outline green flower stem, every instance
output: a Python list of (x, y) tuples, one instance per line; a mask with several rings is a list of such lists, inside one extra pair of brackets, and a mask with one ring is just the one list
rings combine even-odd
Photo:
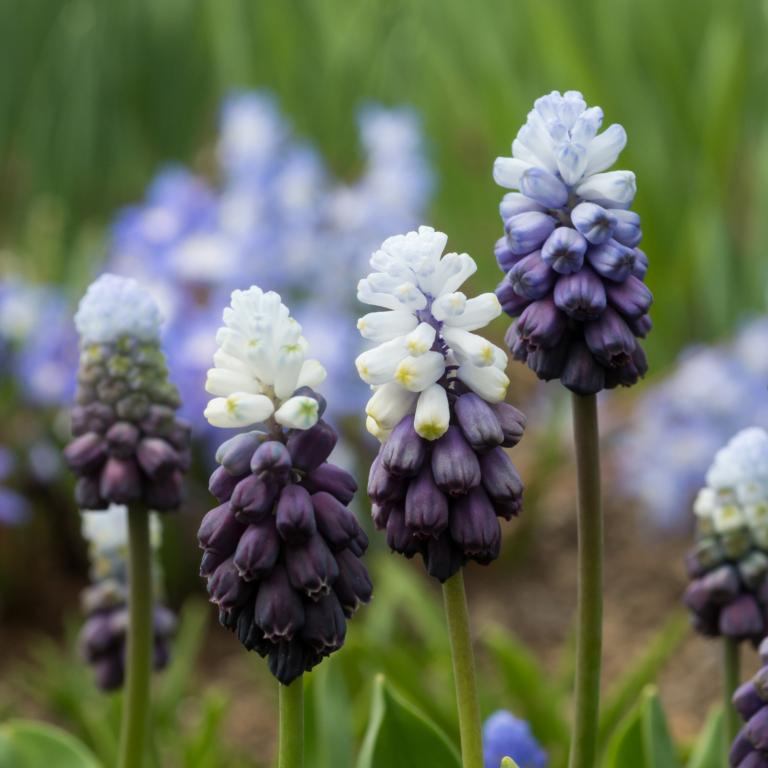
[(278, 768), (302, 768), (304, 764), (304, 716), (303, 675), (287, 686), (279, 684), (279, 732), (278, 755)]
[(740, 682), (740, 658), (738, 642), (730, 638), (724, 637), (722, 641), (723, 651), (722, 661), (723, 667), (724, 736), (726, 756), (726, 766), (728, 762), (727, 756), (731, 746), (740, 728), (739, 716), (732, 702), (732, 697)]
[(596, 395), (582, 396), (574, 394), (572, 399), (575, 449), (576, 453), (578, 482), (578, 544), (579, 548), (577, 653), (575, 683), (575, 705), (570, 752), (569, 768), (593, 768), (596, 764), (601, 668), (602, 635), (603, 539), (600, 484), (599, 441)]
[(128, 516), (129, 540), (129, 623), (127, 643), (127, 679), (123, 706), (118, 768), (141, 768), (144, 763), (149, 720), (150, 686), (152, 666), (152, 620), (153, 598), (151, 576), (151, 557), (148, 509), (138, 506), (129, 509)]
[(463, 768), (483, 768), (483, 757), (480, 713), (475, 672), (475, 667), (463, 573), (460, 569), (456, 574), (445, 582), (443, 586), (444, 603), (450, 639), (459, 721)]

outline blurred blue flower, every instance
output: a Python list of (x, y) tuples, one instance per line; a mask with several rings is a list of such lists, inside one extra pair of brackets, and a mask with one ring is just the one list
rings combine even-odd
[(12, 453), (6, 446), (0, 446), (0, 525), (17, 525), (26, 521), (29, 514), (29, 506), (27, 500), (21, 495), (7, 488), (3, 484), (13, 473), (16, 463)]
[(134, 277), (150, 287), (166, 319), (166, 346), (172, 378), (178, 383), (184, 403), (183, 411), (197, 423), (206, 396), (202, 386), (212, 355), (211, 345), (230, 291), (254, 283), (279, 292), (295, 310), (307, 336), (329, 372), (328, 387), (344, 395), (331, 398), (337, 417), (357, 409), (366, 395), (351, 363), (360, 344), (354, 329), (357, 307), (354, 284), (339, 280), (339, 275), (356, 273), (386, 236), (415, 227), (423, 216), (433, 190), (433, 175), (425, 154), (420, 121), (413, 110), (369, 106), (361, 111), (358, 124), (365, 163), (360, 178), (350, 183), (335, 182), (316, 150), (297, 140), (271, 94), (241, 91), (231, 94), (222, 105), (217, 150), (219, 177), (213, 186), (183, 168), (165, 168), (151, 184), (142, 204), (126, 208), (115, 217), (108, 270)]
[(499, 710), (491, 715), (485, 722), (483, 728), (484, 768), (499, 768), (501, 761), (504, 757), (510, 757), (518, 764), (519, 768), (547, 768), (548, 760), (546, 752), (542, 749), (532, 733), (528, 723), (516, 717), (510, 712), (506, 710)]
[(696, 346), (684, 351), (672, 373), (644, 390), (625, 429), (618, 435), (618, 463), (616, 476), (622, 490), (640, 503), (653, 523), (665, 529), (683, 528), (690, 523), (690, 507), (716, 451), (735, 433), (749, 425), (768, 427), (768, 318), (759, 318), (745, 325), (732, 341), (716, 346)]
[(28, 403), (45, 406), (60, 406), (70, 401), (74, 391), (77, 354), (77, 339), (68, 303), (61, 290), (55, 286), (30, 283), (16, 276), (0, 280), (0, 332), (4, 361), (3, 370), (9, 370), (14, 374), (21, 397)]

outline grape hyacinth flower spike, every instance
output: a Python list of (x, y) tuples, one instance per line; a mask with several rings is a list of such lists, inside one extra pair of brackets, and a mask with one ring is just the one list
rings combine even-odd
[(359, 301), (384, 309), (364, 315), (357, 324), (362, 336), (378, 344), (356, 358), (358, 374), (374, 391), (366, 407), (368, 430), (382, 442), (370, 471), (368, 488), (376, 527), (385, 531), (390, 548), (408, 558), (420, 554), (428, 573), (442, 582), (453, 655), (465, 768), (482, 767), (480, 721), (462, 567), (470, 560), (486, 565), (498, 557), (501, 539), (499, 516), (508, 520), (519, 513), (522, 502), (522, 482), (505, 449), (515, 445), (523, 435), (526, 418), (504, 400), (508, 386), (506, 353), (475, 333), (502, 312), (494, 293), (469, 298), (458, 289), (477, 268), (469, 254), (443, 253), (448, 236), (424, 225), (417, 231), (387, 239), (371, 258), (372, 272), (358, 284)]
[(149, 510), (169, 511), (180, 505), (183, 474), (189, 463), (189, 427), (174, 415), (180, 403), (175, 387), (168, 381), (165, 359), (160, 348), (160, 312), (148, 292), (134, 280), (105, 273), (91, 284), (81, 301), (74, 321), (80, 336), (80, 363), (75, 407), (72, 412), (73, 441), (64, 449), (65, 458), (78, 479), (75, 492), (76, 502), (81, 509), (106, 510), (113, 504), (128, 506), (129, 564), (129, 619), (126, 660), (127, 682), (119, 751), (118, 768), (141, 768), (147, 742), (149, 691), (153, 652), (152, 612), (153, 608)]
[(499, 206), (506, 234), (495, 244), (496, 259), (505, 276), (496, 291), (505, 313), (517, 319), (510, 328), (506, 338), (514, 359), (525, 362), (543, 380), (559, 379), (564, 386), (580, 395), (594, 394), (605, 388), (634, 385), (646, 372), (648, 363), (637, 339), (645, 337), (652, 327), (648, 313), (653, 299), (644, 281), (649, 262), (638, 246), (642, 237), (639, 215), (629, 210), (636, 192), (635, 174), (630, 171), (608, 171), (626, 144), (626, 131), (616, 123), (599, 133), (603, 118), (602, 108), (588, 107), (581, 94), (572, 90), (561, 96), (558, 91), (538, 99), (512, 145), (512, 157), (497, 157), (493, 173), (496, 183), (513, 191), (506, 194)]
[(303, 673), (343, 646), (347, 620), (371, 597), (372, 587), (362, 558), (369, 541), (348, 506), (358, 488), (352, 475), (328, 460), (338, 438), (333, 428), (321, 418), (327, 403), (314, 389), (326, 374), (319, 361), (306, 358), (308, 344), (278, 294), (253, 288), (234, 291), (217, 338), (219, 346), (205, 384), (213, 398), (204, 413), (213, 426), (245, 429), (222, 443), (215, 456), (219, 466), (210, 477), (210, 490), (220, 503), (204, 517), (197, 536), (203, 553), (200, 572), (206, 578), (211, 601), (218, 606), (220, 623), (234, 632), (245, 648), (268, 658), (269, 669), (280, 683), (280, 734), (278, 747), (280, 768), (295, 768), (302, 764)]
[[(98, 687), (105, 691), (117, 690), (123, 686), (125, 673), (125, 649), (128, 624), (128, 593), (126, 560), (128, 552), (127, 507), (112, 504), (107, 511), (82, 511), (82, 533), (88, 544), (91, 583), (80, 596), (86, 618), (79, 637), (82, 655), (93, 670)], [(176, 625), (175, 616), (160, 601), (161, 582), (159, 565), (153, 557), (153, 581), (155, 598), (153, 613), (153, 667), (156, 672), (164, 669), (169, 662), (170, 640)], [(150, 520), (150, 538), (153, 555), (157, 552), (161, 541), (161, 532), (158, 519), (154, 514)]]
[(635, 174), (630, 171), (609, 171), (627, 142), (625, 129), (615, 123), (602, 132), (603, 110), (588, 106), (578, 91), (553, 92), (538, 99), (512, 144), (512, 157), (497, 157), (492, 173), (496, 183), (510, 190), (499, 205), (506, 234), (495, 243), (496, 260), (505, 275), (496, 292), (504, 312), (516, 319), (505, 337), (514, 359), (525, 363), (543, 380), (557, 379), (573, 393), (574, 430), (578, 476), (579, 594), (574, 718), (569, 768), (593, 768), (596, 758), (602, 643), (602, 523), (596, 394), (603, 389), (635, 384), (647, 371), (646, 357), (639, 342), (651, 330), (649, 311), (653, 297), (643, 282), (649, 262), (638, 246), (642, 236), (639, 216), (629, 210), (636, 192)]
[(730, 741), (734, 738), (737, 727), (736, 714), (729, 702), (739, 680), (739, 642), (749, 640), (756, 646), (768, 633), (768, 484), (768, 433), (761, 428), (749, 428), (738, 433), (717, 454), (707, 474), (707, 484), (698, 495), (694, 508), (696, 519), (696, 541), (686, 560), (691, 581), (683, 598), (691, 613), (693, 627), (706, 637), (722, 637), (724, 690)]

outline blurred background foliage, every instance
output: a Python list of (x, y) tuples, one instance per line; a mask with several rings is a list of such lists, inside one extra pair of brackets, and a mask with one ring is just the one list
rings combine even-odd
[(354, 114), (365, 100), (412, 104), (422, 113), (440, 181), (432, 220), (450, 232), (455, 246), (470, 251), (481, 262), (480, 284), (487, 289), (498, 280), (490, 249), (500, 229), (494, 211), (500, 196), (489, 176), (493, 157), (505, 153), (534, 98), (552, 89), (576, 88), (627, 128), (630, 139), (620, 165), (638, 171), (637, 211), (644, 217), (645, 249), (651, 256), (650, 285), (657, 297), (654, 318), (661, 330), (649, 339), (651, 362), (656, 370), (691, 339), (713, 339), (730, 329), (748, 308), (763, 309), (768, 262), (764, 257), (768, 241), (768, 103), (763, 90), (768, 67), (766, 4), (755, 0), (675, 0), (583, 0), (485, 0), (470, 7), (458, 0), (397, 0), (249, 2), (245, 0), (121, 0), (107, 4), (94, 0), (2, 0), (0, 8), (0, 221), (3, 243), (17, 245), (26, 270), (44, 279), (71, 280), (103, 246), (97, 235), (116, 207), (137, 198), (160, 163), (175, 159), (205, 165), (206, 159), (195, 154), (212, 136), (219, 101), (234, 86), (269, 86), (300, 133), (318, 145), (333, 169), (343, 177), (358, 167)]

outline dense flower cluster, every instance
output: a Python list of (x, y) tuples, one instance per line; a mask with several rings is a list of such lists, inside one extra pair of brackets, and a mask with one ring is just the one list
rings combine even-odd
[(729, 761), (731, 768), (768, 768), (768, 640), (762, 640), (759, 650), (762, 667), (752, 679), (738, 688), (733, 697), (733, 704), (745, 723), (739, 732), (731, 747)]
[(768, 632), (768, 433), (761, 429), (751, 428), (739, 433), (718, 453), (707, 475), (707, 485), (700, 493), (693, 508), (697, 519), (696, 545), (686, 559), (691, 582), (685, 593), (685, 602), (692, 614), (694, 627), (703, 634), (759, 642)]
[[(128, 625), (128, 588), (126, 564), (127, 550), (127, 508), (113, 504), (106, 512), (82, 512), (82, 531), (89, 545), (92, 584), (82, 592), (82, 607), (86, 618), (80, 634), (80, 647), (84, 658), (93, 668), (97, 685), (103, 690), (114, 690), (122, 687), (125, 675), (126, 633)], [(157, 599), (153, 613), (153, 638), (154, 650), (153, 663), (155, 670), (162, 670), (168, 663), (170, 651), (170, 640), (176, 625), (175, 616)], [(155, 552), (160, 544), (160, 529), (156, 516), (150, 518), (152, 547)], [(155, 588), (158, 599), (160, 590), (159, 566), (155, 563), (153, 573)]]
[(549, 763), (547, 754), (541, 747), (532, 732), (530, 726), (527, 722), (516, 717), (510, 711), (500, 710), (491, 715), (483, 724), (483, 738), (484, 768), (499, 768), (504, 757), (511, 757), (519, 768), (547, 768)]
[(154, 510), (169, 510), (177, 507), (181, 499), (183, 473), (189, 462), (189, 426), (174, 415), (179, 402), (177, 390), (168, 380), (165, 359), (159, 347), (160, 315), (155, 303), (146, 291), (132, 279), (107, 274), (97, 279), (89, 288), (80, 304), (75, 320), (81, 339), (81, 359), (78, 374), (77, 405), (72, 412), (72, 432), (75, 439), (65, 448), (65, 459), (78, 478), (75, 494), (80, 509), (105, 509), (111, 504), (142, 503)]
[(562, 95), (556, 91), (538, 99), (512, 145), (512, 157), (497, 157), (493, 173), (496, 183), (513, 191), (505, 195), (499, 208), (506, 233), (496, 244), (496, 258), (505, 275), (496, 292), (505, 312), (516, 319), (506, 338), (514, 359), (524, 361), (543, 380), (560, 379), (563, 385), (579, 394), (593, 394), (603, 389), (634, 384), (647, 370), (646, 358), (637, 338), (644, 338), (650, 330), (651, 293), (643, 283), (649, 262), (638, 246), (642, 236), (639, 216), (629, 210), (636, 192), (635, 175), (628, 171), (604, 171), (614, 164), (626, 143), (626, 132), (616, 123), (599, 133), (604, 114), (598, 106), (589, 108), (579, 92), (569, 91)]
[(421, 553), (429, 573), (444, 582), (469, 560), (487, 564), (498, 556), (501, 536), (498, 516), (510, 519), (521, 507), (523, 485), (504, 447), (514, 446), (522, 436), (526, 421), (519, 411), (503, 402), (508, 384), (505, 352), (475, 333), (501, 312), (493, 293), (470, 298), (457, 290), (477, 267), (468, 254), (442, 254), (448, 237), (428, 227), (422, 227), (416, 232), (389, 238), (371, 258), (372, 273), (358, 284), (358, 299), (386, 310), (366, 314), (357, 324), (363, 336), (380, 344), (358, 356), (357, 367), (361, 378), (375, 390), (366, 407), (368, 429), (384, 443), (370, 470), (368, 487), (376, 527), (386, 530), (390, 548), (408, 557)]
[(250, 426), (260, 422), (263, 428), (239, 433), (221, 445), (215, 457), (219, 465), (210, 478), (210, 491), (221, 502), (204, 517), (198, 535), (203, 554), (200, 572), (207, 579), (210, 598), (218, 606), (220, 623), (236, 632), (243, 646), (268, 658), (271, 672), (285, 685), (343, 646), (347, 619), (371, 597), (372, 586), (361, 559), (369, 541), (348, 506), (358, 487), (350, 474), (328, 460), (338, 438), (334, 429), (322, 419), (326, 400), (311, 388), (325, 376), (319, 362), (305, 359), (306, 341), (277, 294), (254, 288), (234, 292), (218, 337), (220, 345), (207, 384), (208, 391), (219, 395), (207, 408), (205, 416), (217, 426)]
[(768, 428), (768, 358), (764, 350), (768, 348), (768, 317), (749, 321), (730, 341), (717, 346), (700, 346), (685, 350), (670, 375), (644, 388), (611, 454), (616, 462), (616, 471), (612, 473), (621, 491), (640, 502), (649, 521), (666, 528), (683, 527), (691, 520), (688, 511), (715, 452), (736, 432), (751, 425)]

